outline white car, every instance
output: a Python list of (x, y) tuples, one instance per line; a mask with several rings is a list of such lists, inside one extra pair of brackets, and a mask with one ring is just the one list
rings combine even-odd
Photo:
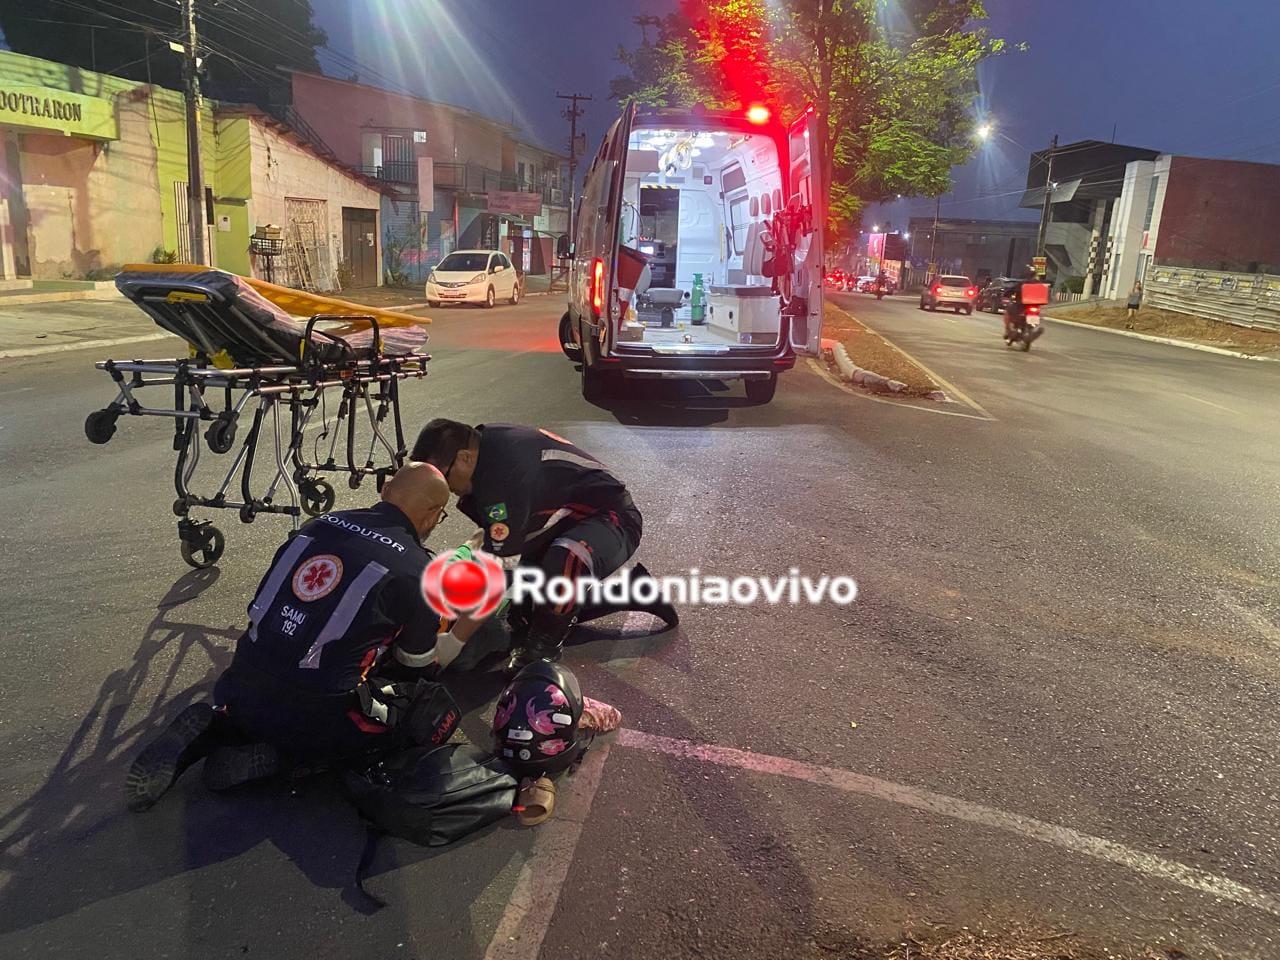
[(951, 309), (958, 313), (963, 312), (969, 316), (973, 313), (978, 291), (969, 277), (956, 275), (946, 275), (936, 278), (924, 287), (921, 293), (919, 309), (935, 311), (939, 308)]
[(437, 308), (446, 303), (477, 303), (491, 309), (500, 298), (514, 305), (519, 302), (521, 293), (519, 276), (508, 257), (500, 251), (486, 250), (460, 250), (451, 253), (432, 269), (425, 286), (425, 295), (430, 307)]

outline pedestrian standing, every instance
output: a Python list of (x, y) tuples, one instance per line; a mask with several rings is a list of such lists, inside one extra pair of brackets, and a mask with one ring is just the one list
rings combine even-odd
[(1143, 294), (1143, 284), (1139, 281), (1135, 283), (1127, 302), (1127, 310), (1126, 329), (1132, 329), (1139, 309), (1141, 305)]

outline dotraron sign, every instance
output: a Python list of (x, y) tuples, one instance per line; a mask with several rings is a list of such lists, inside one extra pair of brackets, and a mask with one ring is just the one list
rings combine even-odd
[(118, 140), (118, 129), (114, 107), (111, 101), (43, 87), (0, 85), (0, 125), (21, 127), (104, 140)]

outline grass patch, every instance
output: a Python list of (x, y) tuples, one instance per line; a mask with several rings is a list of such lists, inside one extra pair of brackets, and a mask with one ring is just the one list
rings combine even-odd
[[(1156, 308), (1144, 305), (1138, 312), (1133, 328), (1135, 332), (1235, 350), (1250, 355), (1280, 354), (1280, 332), (1255, 329)], [(1127, 310), (1121, 301), (1109, 301), (1100, 303), (1052, 306), (1051, 316), (1096, 326), (1118, 329), (1125, 329)]]
[(896, 395), (923, 397), (940, 388), (922, 368), (879, 334), (869, 329), (845, 310), (827, 300), (824, 306), (824, 335), (844, 344), (851, 359), (857, 366), (893, 380), (897, 380), (907, 385), (906, 391)]

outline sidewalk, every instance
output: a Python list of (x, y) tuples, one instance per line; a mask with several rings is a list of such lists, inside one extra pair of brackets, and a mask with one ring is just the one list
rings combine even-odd
[(174, 338), (158, 328), (151, 319), (134, 305), (119, 297), (112, 301), (91, 302), (83, 301), (14, 305), (6, 298), (0, 298), (0, 359), (38, 356), (68, 350), (111, 346)]

